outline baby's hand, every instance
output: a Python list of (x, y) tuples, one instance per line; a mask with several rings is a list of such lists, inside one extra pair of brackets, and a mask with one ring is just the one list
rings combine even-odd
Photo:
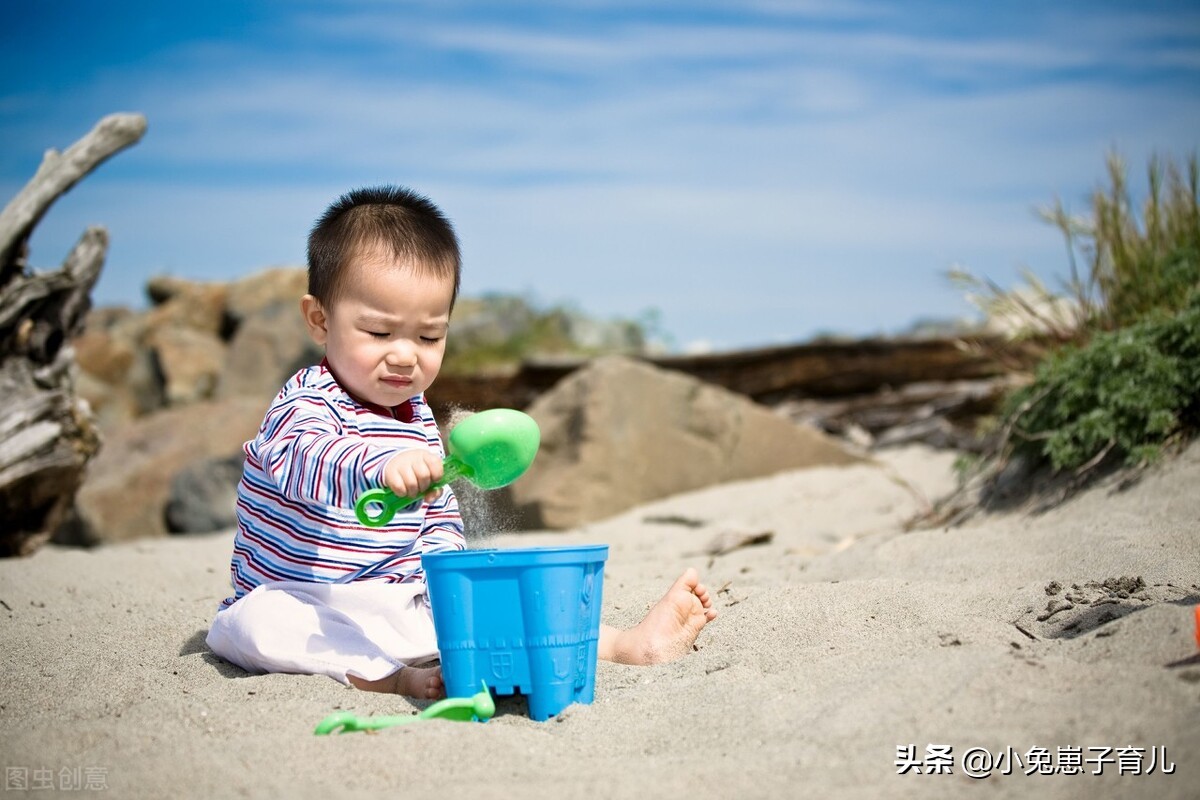
[(427, 502), (434, 502), (442, 492), (440, 488), (427, 492), (430, 485), (443, 477), (443, 468), (442, 461), (430, 451), (423, 449), (413, 449), (399, 452), (391, 458), (385, 467), (383, 478), (386, 485), (399, 497), (419, 497), (423, 495)]

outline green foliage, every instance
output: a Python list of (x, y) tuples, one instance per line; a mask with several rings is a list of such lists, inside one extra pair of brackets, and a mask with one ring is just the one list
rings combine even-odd
[[(1121, 159), (1112, 154), (1107, 161), (1107, 184), (1092, 192), (1089, 216), (1071, 216), (1060, 201), (1041, 214), (1065, 235), (1069, 258), (1068, 297), (1055, 296), (1029, 272), (1026, 287), (1011, 291), (958, 270), (950, 278), (975, 293), (973, 300), (993, 318), (1016, 322), (1013, 338), (1032, 341), (1043, 350), (1031, 385), (1012, 394), (1003, 405), (1003, 423), (994, 448), (982, 461), (983, 471), (998, 475), (1009, 454), (1023, 454), (1034, 462), (1083, 475), (1111, 455), (1132, 466), (1156, 460), (1167, 442), (1200, 432), (1200, 168), (1194, 153), (1183, 167), (1154, 157), (1149, 163), (1144, 201), (1136, 208)], [(1005, 362), (1003, 346), (993, 355)]]
[(960, 453), (956, 457), (952, 465), (952, 469), (960, 485), (966, 483), (972, 474), (980, 469), (980, 457), (973, 453)]
[[(1114, 154), (1107, 159), (1109, 186), (1099, 188), (1092, 194), (1090, 219), (1071, 218), (1060, 201), (1042, 215), (1064, 233), (1071, 259), (1069, 288), (1085, 314), (1088, 329), (1110, 330), (1130, 325), (1155, 311), (1175, 311), (1181, 308), (1191, 288), (1200, 283), (1200, 170), (1195, 153), (1182, 168), (1172, 160), (1151, 159), (1147, 171), (1147, 193), (1140, 216), (1135, 210), (1122, 160)], [(1079, 258), (1084, 261), (1086, 272), (1080, 275)]]
[(1055, 470), (1085, 469), (1111, 453), (1131, 465), (1154, 461), (1167, 439), (1196, 429), (1200, 398), (1200, 289), (1182, 293), (1187, 305), (1174, 314), (1159, 310), (1147, 312), (1140, 321), (1121, 329), (1097, 333), (1086, 344), (1066, 346), (1039, 364), (1033, 383), (1008, 398), (1004, 414), (1013, 421), (1010, 443), (1014, 451), (1032, 456), (1036, 460), (1048, 460)]
[(974, 293), (973, 300), (994, 318), (1017, 321), (1016, 338), (1037, 337), (1045, 352), (1030, 385), (1011, 394), (1003, 405), (1003, 423), (994, 448), (982, 461), (984, 470), (996, 476), (1014, 452), (1031, 458), (1031, 462), (1082, 475), (1111, 455), (1130, 465), (1153, 462), (1171, 440), (1188, 438), (1200, 430), (1200, 164), (1193, 154), (1184, 167), (1153, 157), (1146, 173), (1145, 198), (1137, 210), (1120, 156), (1108, 159), (1108, 185), (1092, 192), (1090, 216), (1073, 217), (1060, 202), (1041, 213), (1066, 236), (1070, 270), (1066, 297), (1053, 295), (1029, 272), (1025, 288), (1008, 291), (960, 270), (949, 277)]

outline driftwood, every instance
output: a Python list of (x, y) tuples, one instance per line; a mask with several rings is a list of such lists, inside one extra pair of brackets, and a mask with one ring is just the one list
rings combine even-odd
[(0, 398), (0, 555), (28, 554), (49, 538), (69, 511), (88, 459), (97, 451), (100, 441), (86, 404), (76, 399), (73, 374), (74, 358), (68, 342), (81, 331), (93, 287), (103, 265), (107, 248), (107, 232), (98, 226), (87, 229), (58, 272), (30, 272), (27, 263), (28, 238), (53, 202), (106, 159), (139, 140), (147, 124), (142, 116), (125, 114), (106, 117), (88, 134), (62, 154), (48, 150), (34, 177), (0, 214)]
[[(1001, 350), (1017, 360), (1033, 362), (1023, 357), (1019, 345), (977, 337), (971, 341), (950, 337), (914, 339), (873, 339), (844, 342), (835, 341), (705, 355), (646, 358), (657, 366), (677, 370), (775, 407), (796, 403), (826, 409), (812, 416), (858, 423), (874, 434), (885, 428), (913, 421), (907, 409), (935, 406), (939, 415), (960, 407), (967, 415), (984, 411), (997, 397), (993, 381), (1006, 381), (1014, 367), (988, 355)], [(428, 396), (436, 411), (444, 412), (456, 407), (478, 409), (500, 406), (523, 408), (585, 361), (579, 360), (525, 362), (513, 372), (483, 376), (441, 375)], [(857, 417), (873, 414), (876, 408), (883, 417), (865, 424)], [(822, 427), (839, 433), (837, 423)], [(803, 410), (788, 414), (796, 418), (804, 416)]]
[(966, 347), (960, 337), (883, 339), (837, 340), (730, 353), (655, 359), (660, 366), (683, 371), (703, 380), (746, 394), (761, 402), (771, 404), (800, 395), (811, 397), (838, 397), (871, 393), (887, 388), (922, 382), (972, 380), (997, 376), (1009, 370), (987, 355), (988, 350)]
[(927, 381), (841, 398), (810, 398), (785, 401), (777, 406), (779, 411), (795, 421), (812, 424), (830, 433), (857, 440), (860, 444), (884, 447), (918, 441), (935, 446), (963, 450), (979, 450), (987, 443), (977, 430), (977, 420), (995, 411), (1003, 397), (1020, 383), (1019, 376), (1009, 374), (996, 377), (963, 381)]

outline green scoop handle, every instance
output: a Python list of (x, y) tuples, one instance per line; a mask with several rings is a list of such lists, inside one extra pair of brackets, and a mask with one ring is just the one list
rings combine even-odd
[(417, 715), (404, 715), (369, 717), (360, 717), (348, 711), (336, 712), (326, 717), (317, 725), (314, 735), (378, 730), (398, 725), (430, 719), (443, 719), (453, 721), (487, 721), (495, 714), (495, 704), (485, 682), (481, 682), (481, 691), (468, 698), (446, 698), (431, 705)]
[[(388, 523), (398, 511), (404, 510), (419, 503), (422, 497), (399, 497), (389, 489), (380, 487), (366, 491), (360, 495), (355, 507), (356, 515), (362, 525), (370, 527), (380, 527)], [(461, 477), (470, 477), (470, 468), (453, 456), (449, 456), (443, 460), (443, 477), (430, 485), (427, 491), (438, 489)]]
[[(449, 434), (447, 445), (448, 456), (443, 460), (443, 477), (431, 485), (427, 491), (440, 488), (459, 478), (465, 478), (480, 489), (489, 490), (509, 485), (525, 473), (533, 461), (540, 445), (540, 430), (531, 416), (513, 409), (491, 409), (471, 415), (456, 425)], [(355, 505), (355, 513), (360, 523), (367, 527), (380, 527), (390, 522), (395, 513), (420, 502), (421, 497), (399, 497), (389, 489), (379, 486), (360, 495)]]

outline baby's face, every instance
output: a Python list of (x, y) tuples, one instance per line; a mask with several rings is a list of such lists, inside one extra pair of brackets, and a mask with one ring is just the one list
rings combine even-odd
[(314, 327), (306, 309), (314, 339), (324, 345), (330, 369), (343, 387), (361, 400), (387, 407), (398, 405), (427, 390), (439, 372), (445, 351), (454, 281), (417, 270), (382, 253), (370, 253), (356, 258), (348, 270), (340, 297), (323, 314), (325, 324)]

